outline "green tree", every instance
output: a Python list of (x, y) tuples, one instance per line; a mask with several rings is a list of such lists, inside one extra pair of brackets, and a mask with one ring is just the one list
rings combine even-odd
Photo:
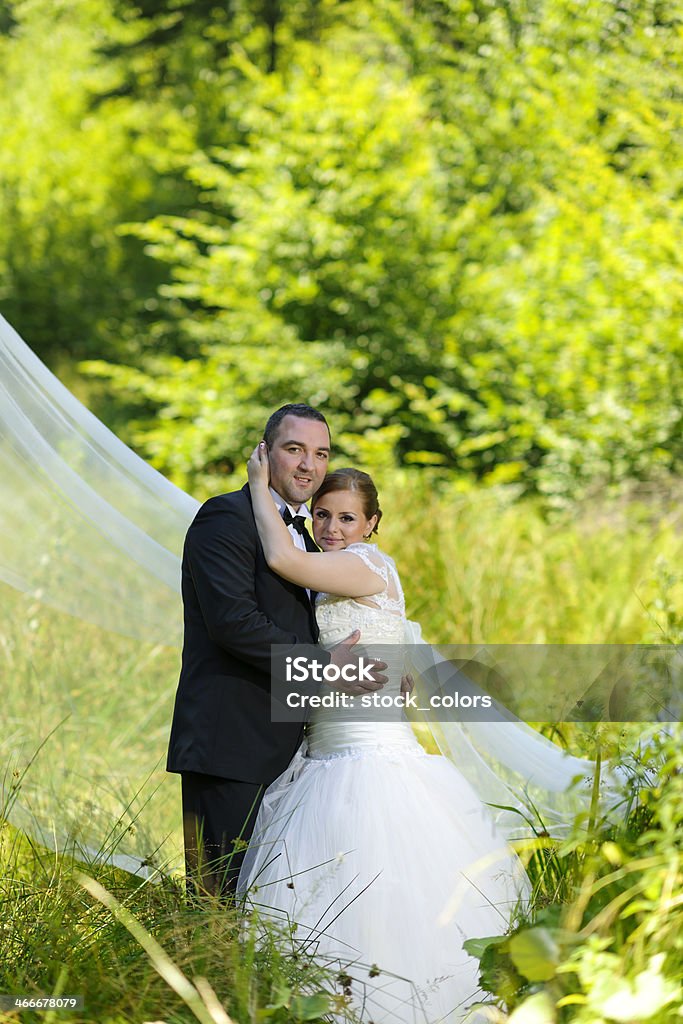
[(410, 5), (386, 0), (327, 5), (327, 19), (315, 41), (281, 31), (283, 53), (275, 70), (263, 63), (263, 51), (234, 48), (221, 69), (228, 141), (197, 152), (187, 172), (200, 198), (191, 217), (161, 217), (138, 229), (155, 257), (170, 265), (172, 282), (163, 289), (190, 347), (186, 363), (156, 355), (150, 366), (113, 374), (117, 386), (163, 414), (137, 423), (136, 440), (163, 466), (186, 480), (198, 471), (235, 467), (268, 406), (296, 395), (324, 402), (340, 427), (341, 448), (352, 458), (454, 467), (491, 483), (518, 481), (560, 503), (593, 487), (676, 466), (680, 457), (681, 351), (675, 311), (681, 299), (679, 114), (680, 66), (674, 26), (663, 5), (635, 4), (624, 11), (607, 1), (591, 5), (471, 3), (467, 0)]
[(236, 469), (269, 408), (296, 395), (328, 407), (346, 457), (374, 465), (429, 465), (484, 481), (538, 491), (556, 505), (608, 484), (677, 469), (681, 459), (681, 343), (676, 315), (681, 301), (680, 18), (672, 4), (647, 0), (560, 3), (556, 0), (375, 0), (236, 0), (219, 7), (202, 0), (132, 5), (126, 0), (80, 0), (73, 5), (17, 0), (6, 5), (0, 44), (4, 88), (0, 108), (5, 144), (0, 160), (0, 292), (6, 312), (42, 355), (89, 357), (91, 373), (109, 381), (119, 418), (135, 413), (129, 437), (179, 482)]
[(104, 61), (97, 49), (113, 25), (107, 0), (84, 0), (60, 5), (48, 0), (23, 1), (8, 7), (15, 22), (10, 34), (0, 37), (0, 128), (4, 142), (0, 154), (0, 299), (4, 313), (41, 356), (52, 362), (74, 357), (101, 355), (117, 360), (137, 350), (142, 326), (149, 315), (144, 302), (156, 308), (155, 290), (163, 278), (163, 271), (145, 256), (138, 241), (119, 233), (120, 224), (188, 201), (194, 194), (177, 169), (182, 154), (195, 148), (192, 132), (172, 107), (154, 112), (121, 100), (95, 105), (95, 96), (117, 80), (118, 70)]

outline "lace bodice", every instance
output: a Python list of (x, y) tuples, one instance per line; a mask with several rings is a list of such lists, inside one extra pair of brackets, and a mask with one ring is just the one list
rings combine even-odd
[[(378, 658), (387, 663), (388, 682), (380, 692), (383, 696), (397, 697), (400, 693), (404, 664), (406, 619), (404, 598), (398, 573), (393, 560), (374, 545), (359, 543), (350, 545), (344, 550), (361, 558), (384, 582), (384, 590), (370, 597), (350, 598), (320, 593), (317, 598), (316, 613), (322, 646), (330, 648), (349, 636), (356, 628), (360, 630), (361, 636), (354, 649), (360, 655)], [(380, 712), (365, 707), (358, 699), (352, 713), (322, 708), (312, 715), (308, 730), (309, 756), (320, 759), (366, 751), (370, 747), (380, 751), (410, 750), (419, 754), (421, 749), (401, 711)]]
[[(323, 634), (334, 631), (347, 621), (350, 614), (358, 620), (354, 627), (373, 633), (379, 632), (394, 636), (400, 626), (402, 640), (405, 623), (405, 601), (399, 577), (394, 561), (374, 544), (356, 543), (345, 548), (345, 553), (359, 557), (384, 582), (384, 589), (377, 594), (368, 597), (350, 598), (321, 593), (317, 597), (316, 614), (321, 636), (321, 643), (325, 646), (333, 646), (339, 640)], [(362, 615), (366, 608), (376, 614), (368, 616)], [(379, 638), (373, 641), (368, 638), (365, 642), (388, 642)], [(384, 613), (383, 617), (376, 616), (378, 611)]]

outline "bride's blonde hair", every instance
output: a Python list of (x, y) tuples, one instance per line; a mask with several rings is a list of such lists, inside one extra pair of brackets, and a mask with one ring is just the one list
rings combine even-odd
[(360, 496), (364, 515), (368, 520), (377, 515), (377, 520), (371, 533), (376, 533), (382, 514), (379, 504), (377, 490), (373, 481), (369, 474), (351, 467), (334, 470), (327, 474), (321, 485), (311, 499), (311, 509), (314, 510), (316, 505), (325, 494), (332, 492), (350, 491), (356, 493)]

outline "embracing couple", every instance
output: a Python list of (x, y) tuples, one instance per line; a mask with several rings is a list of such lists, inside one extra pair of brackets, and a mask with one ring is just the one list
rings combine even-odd
[(181, 774), (186, 862), (189, 885), (195, 892), (234, 893), (258, 902), (270, 916), (297, 923), (296, 941), (351, 973), (353, 1009), (373, 1021), (458, 1021), (477, 992), (477, 962), (462, 952), (465, 938), (503, 933), (525, 883), (518, 861), (494, 826), (484, 804), (449, 759), (423, 751), (406, 719), (379, 722), (363, 713), (342, 716), (326, 707), (313, 712), (304, 743), (302, 724), (271, 722), (271, 644), (341, 667), (359, 661), (354, 645), (380, 645), (389, 652), (368, 681), (348, 686), (350, 692), (400, 693), (411, 685), (404, 677), (405, 604), (394, 561), (369, 542), (382, 516), (372, 478), (353, 468), (327, 473), (331, 440), (324, 416), (309, 405), (285, 405), (271, 416), (248, 465), (249, 483), (242, 490), (212, 498), (203, 505), (187, 533), (182, 568), (185, 638), (167, 768)]

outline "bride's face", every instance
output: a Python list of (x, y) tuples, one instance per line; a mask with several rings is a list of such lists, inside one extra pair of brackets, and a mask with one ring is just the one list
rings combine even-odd
[(349, 545), (361, 541), (371, 533), (377, 520), (376, 515), (368, 519), (365, 514), (360, 496), (354, 491), (333, 491), (323, 495), (312, 510), (314, 539), (322, 551), (332, 551), (344, 549)]

